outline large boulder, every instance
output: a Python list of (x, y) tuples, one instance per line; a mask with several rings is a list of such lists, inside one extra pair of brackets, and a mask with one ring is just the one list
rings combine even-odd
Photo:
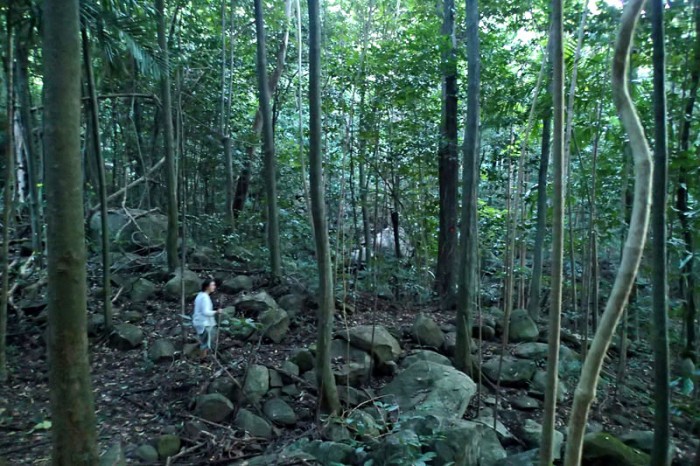
[(444, 340), (444, 336), (442, 331), (435, 321), (431, 318), (421, 313), (417, 318), (413, 325), (411, 332), (413, 339), (420, 345), (438, 348), (442, 347)]
[(624, 444), (621, 440), (606, 432), (600, 432), (587, 434), (584, 438), (583, 452), (582, 456), (584, 464), (595, 466), (611, 465), (620, 466), (646, 466), (650, 464), (650, 459), (649, 455)]
[(451, 465), (456, 466), (470, 466), (474, 465), (487, 466), (492, 466), (498, 461), (506, 457), (506, 452), (501, 445), (495, 432), (490, 428), (482, 424), (459, 419), (451, 421), (442, 428), (431, 446), (437, 455), (432, 463), (437, 466)]
[[(503, 362), (500, 374), (500, 382), (504, 385), (525, 385), (531, 380), (535, 373), (537, 366), (534, 361), (513, 358), (509, 356), (503, 357)], [(482, 367), (484, 374), (491, 380), (495, 382), (499, 379), (499, 368), (500, 364), (499, 357), (494, 357), (485, 363)]]
[[(514, 348), (513, 353), (514, 356), (525, 359), (538, 360), (546, 360), (548, 353), (548, 344), (540, 342), (526, 342), (518, 345)], [(560, 362), (578, 360), (578, 354), (564, 345), (560, 345), (559, 358)]]
[[(542, 425), (531, 419), (527, 419), (524, 424), (522, 430), (522, 439), (528, 448), (538, 448), (541, 446), (542, 438)], [(554, 433), (552, 449), (554, 459), (557, 460), (561, 458), (561, 451), (564, 439), (563, 433), (555, 430)]]
[(243, 385), (243, 394), (246, 400), (250, 402), (257, 402), (266, 394), (269, 389), (269, 372), (267, 367), (255, 364), (248, 367), (247, 373)]
[(429, 361), (450, 367), (453, 365), (448, 358), (436, 352), (428, 350), (413, 350), (401, 360), (400, 367), (404, 369), (419, 361)]
[(372, 360), (368, 353), (354, 347), (345, 340), (336, 339), (331, 341), (330, 350), (330, 354), (333, 371), (336, 380), (339, 384), (355, 386), (360, 386), (368, 380), (370, 375)]
[(167, 360), (173, 358), (175, 353), (175, 348), (173, 344), (170, 340), (166, 339), (159, 339), (154, 342), (149, 349), (148, 354), (149, 359), (153, 362), (158, 362), (162, 360)]
[(519, 309), (521, 310), (516, 310), (511, 314), (509, 328), (509, 342), (535, 342), (539, 337), (539, 331), (537, 325), (527, 312), (526, 310)]
[(131, 283), (129, 293), (129, 297), (132, 302), (138, 303), (146, 301), (150, 299), (155, 295), (156, 291), (156, 285), (148, 279), (142, 278), (138, 278)]
[[(379, 366), (382, 366), (391, 361), (395, 361), (401, 354), (401, 347), (398, 341), (389, 332), (384, 326), (361, 325), (348, 329), (350, 343), (362, 350), (370, 352)], [(338, 333), (341, 338), (346, 338), (347, 334), (343, 331)]]
[(209, 393), (211, 394), (200, 395), (197, 399), (195, 409), (195, 414), (200, 417), (208, 421), (215, 422), (220, 422), (230, 415), (234, 408), (234, 406), (228, 398), (221, 394), (217, 393)]
[(253, 281), (251, 277), (246, 275), (238, 275), (224, 280), (219, 289), (222, 293), (231, 294), (237, 294), (243, 291), (250, 291), (253, 287)]
[[(544, 399), (546, 391), (547, 377), (547, 371), (540, 370), (535, 373), (530, 385), (529, 394), (536, 397)], [(557, 400), (559, 403), (563, 402), (568, 392), (565, 381), (559, 379), (557, 386)]]
[[(185, 270), (183, 275), (184, 279), (184, 286), (185, 296), (189, 297), (195, 294), (201, 290), (201, 279), (196, 273), (189, 270)], [(166, 298), (173, 300), (178, 300), (181, 296), (181, 272), (177, 271), (173, 277), (166, 283), (163, 289), (163, 292)]]
[[(107, 219), (111, 249), (115, 251), (124, 250), (134, 252), (145, 252), (151, 249), (160, 249), (164, 247), (166, 239), (168, 227), (167, 217), (163, 214), (138, 210), (119, 210), (108, 212)], [(93, 244), (100, 249), (101, 225), (101, 214), (97, 213), (90, 219), (90, 235)]]
[(477, 389), (475, 382), (465, 374), (453, 368), (438, 363), (427, 361), (418, 361), (403, 371), (381, 390), (381, 396), (392, 396), (400, 408), (402, 413), (412, 412), (419, 413), (429, 413), (449, 418), (461, 418)]
[(303, 312), (305, 305), (305, 297), (300, 294), (291, 293), (281, 296), (278, 301), (278, 305), (287, 312), (290, 318), (294, 318)]
[(263, 411), (266, 417), (275, 424), (279, 424), (285, 426), (292, 426), (296, 424), (297, 420), (297, 416), (291, 407), (283, 400), (279, 398), (272, 398), (263, 404)]
[(264, 312), (270, 309), (277, 309), (278, 306), (274, 299), (266, 292), (262, 291), (254, 294), (245, 294), (240, 296), (235, 299), (233, 304), (235, 305), (237, 310), (247, 317), (252, 317), (256, 318)]
[(264, 337), (268, 338), (275, 343), (280, 343), (286, 335), (289, 329), (290, 320), (286, 311), (278, 307), (270, 308), (262, 313), (259, 318), (262, 328), (260, 332)]
[(234, 421), (234, 425), (247, 432), (254, 437), (264, 438), (268, 439), (272, 437), (273, 434), (271, 425), (264, 419), (254, 414), (246, 409), (240, 409), (237, 414)]
[(142, 330), (138, 327), (134, 325), (126, 323), (115, 325), (109, 340), (111, 346), (117, 349), (124, 350), (128, 350), (138, 348), (144, 340), (144, 335)]

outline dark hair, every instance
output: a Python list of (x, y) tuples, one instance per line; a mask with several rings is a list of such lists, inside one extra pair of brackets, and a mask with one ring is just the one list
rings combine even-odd
[(202, 292), (206, 291), (209, 287), (211, 283), (215, 283), (215, 280), (213, 279), (206, 279), (208, 280), (204, 280), (201, 285), (201, 290)]

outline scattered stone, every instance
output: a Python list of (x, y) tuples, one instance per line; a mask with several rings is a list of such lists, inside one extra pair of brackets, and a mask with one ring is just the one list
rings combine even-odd
[[(531, 382), (528, 392), (531, 395), (543, 399), (546, 391), (547, 377), (547, 372), (541, 370), (536, 372)], [(568, 392), (568, 390), (563, 380), (559, 380), (557, 387), (557, 400), (559, 403), (563, 402)]]
[(255, 364), (248, 367), (247, 373), (243, 385), (243, 394), (246, 400), (253, 403), (259, 401), (268, 391), (270, 387), (269, 383), (270, 381), (268, 368), (262, 365)]
[(234, 295), (244, 291), (252, 290), (253, 286), (253, 281), (251, 277), (246, 275), (240, 275), (224, 280), (219, 288), (222, 293)]
[(379, 448), (376, 449), (372, 455), (373, 464), (380, 465), (400, 465), (405, 463), (408, 458), (416, 458), (421, 456), (421, 440), (416, 432), (409, 429), (405, 429), (388, 435), (384, 439)]
[(355, 449), (353, 446), (341, 443), (331, 442), (316, 441), (301, 441), (288, 447), (288, 451), (300, 450), (312, 456), (319, 464), (323, 465), (340, 464), (344, 465), (355, 464)]
[[(200, 291), (201, 287), (201, 282), (200, 278), (196, 273), (189, 270), (185, 270), (183, 275), (184, 279), (184, 289), (186, 297), (190, 297)], [(163, 292), (166, 298), (173, 300), (179, 300), (181, 296), (181, 274), (179, 270), (164, 286)]]
[(104, 331), (105, 319), (103, 314), (94, 314), (89, 317), (87, 327), (88, 335), (92, 336), (96, 336)]
[(286, 312), (282, 309), (278, 307), (273, 307), (263, 312), (260, 316), (260, 322), (262, 326), (261, 334), (276, 343), (280, 343), (288, 332), (290, 320)]
[(260, 314), (270, 309), (277, 309), (278, 306), (274, 299), (265, 291), (252, 294), (244, 294), (235, 299), (234, 304), (239, 311), (246, 317), (256, 317)]
[(536, 342), (539, 336), (539, 331), (535, 322), (534, 322), (526, 310), (519, 309), (512, 312), (509, 327), (509, 338), (510, 342)]
[[(529, 448), (539, 448), (542, 440), (542, 425), (531, 419), (527, 419), (523, 425), (522, 439)], [(554, 431), (553, 446), (553, 457), (556, 461), (561, 458), (561, 449), (564, 439), (564, 434), (556, 430)]]
[(351, 440), (352, 437), (349, 430), (345, 425), (338, 422), (330, 422), (322, 429), (322, 435), (324, 439), (335, 442), (342, 442)]
[[(381, 366), (390, 361), (395, 361), (401, 355), (401, 348), (399, 342), (383, 326), (361, 325), (349, 329), (349, 338), (352, 345), (362, 350), (370, 352), (379, 366)], [(340, 332), (339, 337), (346, 338), (346, 332)]]
[(452, 332), (456, 332), (457, 328), (455, 324), (453, 323), (447, 323), (440, 325), (441, 332), (447, 333)]
[[(299, 376), (300, 371), (299, 366), (289, 360), (287, 360), (281, 365), (281, 370), (285, 372), (295, 376)], [(282, 373), (282, 379), (284, 380), (289, 378), (283, 374)]]
[(158, 454), (161, 459), (165, 459), (172, 456), (176, 455), (180, 450), (181, 446), (181, 442), (180, 438), (176, 435), (169, 434), (167, 435), (163, 435), (158, 438), (157, 444), (157, 448)]
[(284, 385), (280, 373), (273, 369), (268, 369), (269, 373), (269, 384), (270, 388), (282, 388)]
[(354, 347), (348, 342), (344, 340), (336, 339), (331, 341), (330, 352), (331, 362), (336, 381), (339, 384), (357, 386), (361, 385), (369, 379), (372, 361), (370, 356), (365, 352)]
[(366, 412), (355, 408), (349, 415), (346, 420), (349, 429), (355, 432), (358, 439), (375, 439), (380, 436), (382, 430), (373, 416)]
[(540, 402), (533, 398), (526, 396), (519, 396), (512, 400), (511, 401), (511, 405), (515, 408), (521, 410), (534, 410), (540, 408)]
[(413, 325), (411, 333), (414, 340), (420, 345), (438, 348), (442, 347), (444, 340), (444, 336), (442, 331), (435, 321), (431, 318), (423, 314), (420, 314)]
[(131, 288), (129, 292), (129, 296), (132, 302), (139, 303), (144, 302), (150, 299), (155, 295), (156, 291), (156, 284), (147, 279), (143, 278), (138, 278), (131, 284)]
[[(350, 386), (346, 385), (344, 386), (339, 386), (338, 389), (339, 398), (341, 402), (353, 407), (366, 402), (370, 400), (370, 397), (375, 397), (370, 389), (362, 390), (357, 389)], [(369, 392), (369, 394), (365, 392)]]
[(538, 360), (546, 359), (548, 354), (548, 344), (540, 342), (526, 342), (515, 346), (513, 351), (513, 355), (519, 358)]
[(227, 376), (224, 376), (214, 379), (208, 388), (208, 393), (216, 393), (220, 394), (224, 396), (228, 399), (233, 401), (235, 398), (235, 394), (238, 388), (236, 382)]
[(274, 423), (286, 426), (291, 426), (295, 425), (297, 421), (297, 417), (292, 408), (284, 401), (278, 398), (272, 398), (264, 403), (263, 408), (263, 412), (268, 419)]
[(305, 372), (302, 376), (303, 379), (313, 387), (317, 387), (317, 377), (315, 369), (312, 369), (312, 370)]
[(285, 310), (291, 319), (293, 319), (297, 316), (303, 312), (304, 308), (305, 297), (303, 295), (291, 293), (284, 295), (278, 300), (278, 304), (281, 308)]
[(122, 314), (122, 318), (125, 322), (134, 324), (137, 323), (141, 322), (143, 319), (143, 315), (141, 312), (134, 310), (129, 310), (131, 311), (127, 311)]
[(608, 464), (618, 466), (646, 466), (650, 464), (650, 459), (649, 455), (624, 444), (624, 443), (609, 433), (604, 432), (587, 434), (584, 438), (583, 453), (582, 457), (585, 463), (586, 461), (597, 464)]
[(192, 262), (197, 264), (204, 265), (211, 264), (213, 261), (213, 259), (218, 257), (217, 252), (213, 248), (206, 246), (197, 245), (189, 254), (189, 258)]
[[(635, 449), (651, 455), (654, 440), (654, 431), (646, 431), (636, 430), (624, 434), (619, 437), (624, 444)], [(672, 463), (673, 458), (676, 448), (671, 441), (671, 443), (668, 454), (669, 459), (668, 464)], [(601, 430), (602, 432), (602, 425)]]
[(296, 384), (289, 384), (291, 385), (286, 385), (281, 389), (282, 393), (290, 397), (295, 398), (301, 395), (301, 390), (298, 388)]
[(440, 354), (433, 351), (420, 349), (418, 350), (413, 350), (401, 361), (400, 366), (403, 370), (414, 363), (420, 361), (429, 361), (447, 366), (452, 366), (452, 364), (448, 358)]
[(221, 422), (229, 416), (234, 409), (234, 406), (228, 398), (221, 394), (217, 393), (212, 393), (210, 394), (200, 395), (197, 399), (195, 410), (195, 415), (212, 422)]
[[(500, 441), (505, 443), (508, 442), (508, 443), (512, 442), (515, 438), (506, 426), (500, 421), (496, 419), (496, 426), (495, 431)], [(485, 413), (473, 421), (474, 422), (482, 424), (488, 428), (493, 429), (494, 424), (494, 420), (493, 413)]]
[(290, 361), (297, 365), (299, 369), (299, 373), (302, 374), (308, 371), (313, 369), (315, 366), (315, 358), (311, 351), (307, 349), (299, 349), (294, 353), (290, 359)]
[(509, 456), (496, 462), (493, 466), (539, 466), (540, 462), (539, 453), (539, 449), (534, 449), (519, 453)]
[(440, 465), (451, 464), (458, 466), (478, 465), (491, 466), (508, 455), (501, 445), (496, 434), (492, 429), (481, 424), (460, 419), (450, 421), (447, 425), (442, 427), (441, 431), (430, 447), (437, 455), (434, 464)]
[(256, 437), (264, 438), (268, 439), (272, 437), (272, 426), (264, 419), (254, 414), (246, 409), (240, 409), (234, 421), (234, 424), (241, 429), (249, 433), (251, 436)]
[(136, 456), (144, 462), (149, 463), (154, 463), (158, 462), (159, 457), (158, 452), (152, 445), (148, 444), (142, 444), (137, 448), (136, 452)]
[(183, 347), (182, 351), (184, 356), (189, 357), (195, 354), (199, 351), (199, 343), (188, 343), (183, 346)]
[[(113, 445), (100, 457), (99, 466), (126, 466), (126, 461), (123, 449), (122, 448), (121, 443), (118, 442)], [(2, 464), (2, 460), (0, 458), (0, 464)]]
[(175, 352), (175, 348), (173, 344), (170, 340), (164, 339), (159, 339), (154, 342), (149, 348), (148, 355), (149, 359), (153, 362), (158, 362), (162, 360), (168, 359), (172, 360), (174, 356)]
[(115, 348), (121, 350), (130, 350), (139, 347), (143, 341), (144, 337), (143, 331), (139, 327), (126, 323), (115, 325), (112, 333), (110, 336), (110, 345)]
[(472, 327), (472, 338), (479, 338), (481, 332), (481, 339), (485, 341), (495, 339), (496, 335), (496, 331), (492, 326), (484, 325), (480, 326), (476, 325)]
[[(531, 380), (537, 368), (536, 362), (528, 360), (518, 359), (507, 356), (503, 358), (503, 362), (500, 377), (500, 382), (505, 385), (521, 385), (525, 384)], [(482, 367), (483, 372), (488, 378), (494, 382), (498, 380), (499, 373), (500, 357), (494, 357), (485, 363)]]
[(451, 367), (428, 361), (418, 361), (402, 372), (380, 391), (383, 396), (392, 395), (403, 413), (411, 412), (420, 413), (430, 413), (450, 418), (461, 418), (477, 389), (476, 384), (465, 374)]
[(456, 350), (457, 332), (451, 332), (444, 335), (444, 340), (442, 349), (446, 355), (450, 356), (454, 356)]

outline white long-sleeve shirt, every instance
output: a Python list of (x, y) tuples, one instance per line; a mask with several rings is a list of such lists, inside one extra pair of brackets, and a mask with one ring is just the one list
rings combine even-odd
[(213, 309), (213, 303), (208, 293), (204, 292), (200, 292), (197, 296), (194, 303), (194, 311), (192, 321), (193, 325), (199, 334), (203, 333), (206, 327), (212, 327), (216, 326), (216, 321), (214, 317), (216, 313)]

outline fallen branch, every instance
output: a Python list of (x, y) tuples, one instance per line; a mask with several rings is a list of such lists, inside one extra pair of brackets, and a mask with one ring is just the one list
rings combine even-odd
[[(107, 203), (113, 201), (124, 194), (128, 190), (148, 180), (151, 174), (160, 168), (165, 162), (165, 158), (163, 157), (155, 164), (150, 168), (146, 174), (121, 188), (117, 191), (107, 197)], [(99, 205), (89, 209), (88, 218), (92, 217), (99, 209)]]
[(201, 442), (191, 447), (181, 451), (175, 455), (167, 458), (166, 465), (166, 466), (170, 466), (177, 459), (187, 455), (197, 450), (206, 444), (206, 442)]

